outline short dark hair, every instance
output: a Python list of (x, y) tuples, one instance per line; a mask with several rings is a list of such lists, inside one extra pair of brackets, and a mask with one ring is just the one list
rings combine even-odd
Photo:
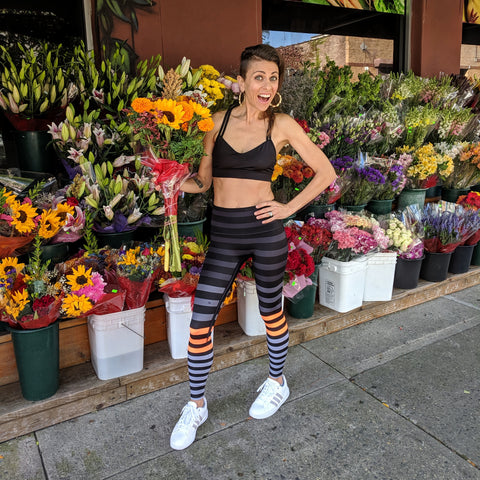
[(267, 44), (259, 44), (245, 48), (241, 55), (240, 62), (240, 75), (244, 78), (246, 78), (246, 74), (249, 64), (253, 60), (264, 60), (276, 63), (279, 70), (279, 88), (283, 80), (284, 70), (284, 63), (283, 59), (275, 48)]

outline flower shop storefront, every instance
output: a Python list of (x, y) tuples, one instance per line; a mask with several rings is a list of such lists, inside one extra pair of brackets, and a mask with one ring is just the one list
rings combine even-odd
[[(21, 156), (20, 169), (0, 174), (0, 384), (0, 441), (133, 398), (187, 380), (186, 349), (193, 297), (209, 242), (209, 212), (212, 194), (183, 194), (179, 187), (186, 178), (195, 178), (203, 150), (203, 136), (213, 128), (212, 114), (237, 100), (239, 89), (234, 77), (221, 74), (211, 65), (194, 65), (186, 58), (172, 68), (156, 56), (138, 63), (134, 74), (125, 69), (123, 51), (118, 44), (111, 58), (100, 60), (81, 43), (69, 51), (44, 45), (39, 49), (0, 50), (0, 107), (20, 138), (27, 132), (48, 138), (37, 151), (49, 156), (32, 163), (34, 144)], [(323, 67), (311, 65), (287, 79), (283, 87), (285, 111), (291, 112), (311, 140), (329, 157), (338, 178), (312, 203), (283, 222), (289, 247), (283, 290), (292, 346), (480, 283), (478, 249), (480, 234), (480, 145), (478, 85), (457, 77), (426, 79), (413, 74), (373, 77), (366, 73), (354, 81), (350, 69), (329, 62)], [(247, 257), (220, 312), (214, 334), (215, 355), (214, 370), (224, 368), (267, 354), (267, 346), (258, 313), (252, 261)], [(286, 203), (311, 181), (314, 172), (289, 145), (278, 155), (271, 182), (276, 200)], [(290, 94), (299, 86), (312, 94), (302, 98)], [(405, 283), (407, 266), (416, 265), (411, 282)]]

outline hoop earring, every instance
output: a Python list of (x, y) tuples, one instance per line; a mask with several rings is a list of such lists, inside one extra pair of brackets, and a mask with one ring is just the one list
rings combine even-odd
[(278, 100), (276, 104), (275, 105), (272, 101), (271, 106), (274, 108), (280, 107), (279, 106), (282, 102), (282, 97), (280, 93), (278, 92), (277, 92), (274, 98), (278, 95)]
[(241, 91), (239, 95), (238, 100), (240, 107), (243, 103), (245, 98), (245, 92)]

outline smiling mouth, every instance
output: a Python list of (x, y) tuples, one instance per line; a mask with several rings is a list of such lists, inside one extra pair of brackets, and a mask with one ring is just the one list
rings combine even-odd
[(269, 94), (260, 94), (259, 96), (258, 94), (258, 99), (263, 103), (268, 103), (270, 101), (271, 97), (271, 95)]

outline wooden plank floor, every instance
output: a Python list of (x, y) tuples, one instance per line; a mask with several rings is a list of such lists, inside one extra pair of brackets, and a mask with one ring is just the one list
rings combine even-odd
[[(0, 442), (41, 429), (84, 414), (102, 409), (128, 400), (187, 380), (186, 359), (176, 360), (171, 358), (166, 340), (145, 346), (144, 369), (140, 372), (119, 378), (103, 381), (98, 379), (90, 363), (86, 363), (60, 370), (60, 387), (55, 395), (43, 401), (33, 402), (23, 399), (18, 382), (0, 386)], [(480, 267), (472, 267), (466, 274), (450, 275), (444, 282), (432, 283), (421, 280), (418, 287), (412, 290), (395, 290), (391, 301), (383, 302), (364, 302), (362, 307), (346, 313), (339, 313), (317, 304), (313, 316), (307, 320), (289, 319), (291, 346), (425, 302), (475, 285), (480, 284)], [(226, 368), (266, 354), (267, 348), (264, 336), (249, 337), (245, 335), (236, 322), (219, 325), (215, 330), (215, 356), (213, 371)]]

